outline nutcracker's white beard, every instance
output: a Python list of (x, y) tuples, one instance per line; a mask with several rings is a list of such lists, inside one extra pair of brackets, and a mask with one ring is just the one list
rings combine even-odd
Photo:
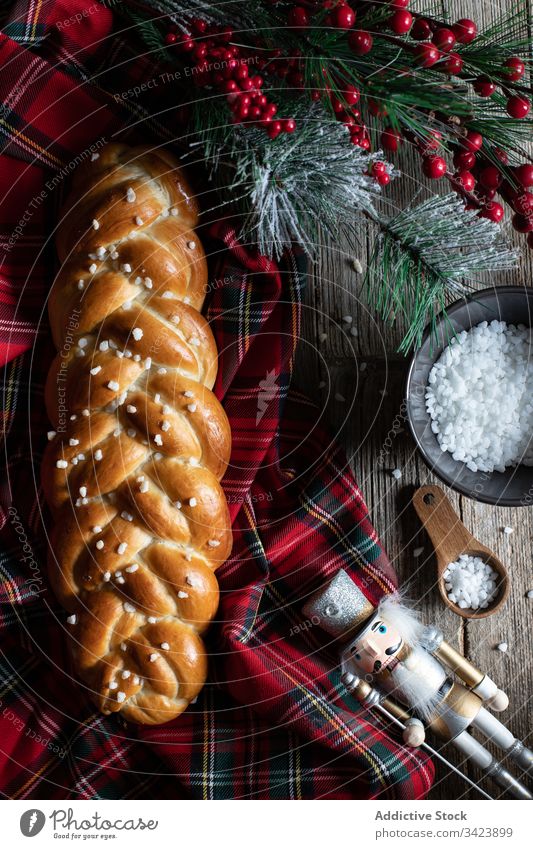
[(442, 700), (440, 689), (446, 678), (446, 671), (423, 647), (418, 646), (413, 648), (408, 656), (404, 661), (400, 661), (390, 672), (390, 694), (414, 709), (426, 720), (433, 715), (437, 706)]
[[(384, 597), (379, 604), (378, 613), (394, 627), (400, 634), (408, 651), (407, 656), (391, 669), (388, 689), (390, 694), (414, 709), (426, 719), (432, 715), (442, 698), (438, 691), (447, 677), (442, 665), (419, 644), (424, 627), (419, 620), (416, 612), (404, 604), (399, 594), (395, 593)], [(405, 652), (401, 650), (400, 657), (404, 656)]]

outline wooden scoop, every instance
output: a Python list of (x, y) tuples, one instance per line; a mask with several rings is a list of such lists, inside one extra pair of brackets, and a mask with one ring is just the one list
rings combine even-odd
[[(413, 505), (430, 538), (435, 550), (437, 561), (438, 587), (444, 603), (455, 613), (465, 618), (474, 619), (481, 619), (493, 614), (501, 608), (509, 596), (510, 584), (507, 569), (491, 550), (478, 541), (467, 529), (456, 514), (441, 487), (429, 485), (419, 488), (413, 496)], [(486, 609), (463, 609), (448, 599), (443, 575), (448, 565), (458, 559), (461, 554), (477, 556), (490, 565), (499, 576), (497, 583), (497, 595)]]

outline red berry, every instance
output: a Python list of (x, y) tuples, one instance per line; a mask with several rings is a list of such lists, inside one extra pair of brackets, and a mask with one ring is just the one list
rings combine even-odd
[(440, 51), (430, 42), (423, 42), (416, 47), (414, 53), (415, 60), (417, 64), (424, 68), (428, 68), (435, 64), (440, 59)]
[(523, 187), (527, 188), (533, 186), (533, 164), (524, 164), (517, 167), (514, 171), (517, 179)]
[(452, 27), (452, 29), (457, 41), (462, 44), (469, 44), (474, 40), (477, 34), (477, 28), (475, 22), (470, 19), (463, 18), (457, 21)]
[(175, 33), (169, 32), (165, 37), (165, 44), (170, 45), (174, 44), (177, 40), (177, 37)]
[(398, 9), (407, 8), (410, 2), (410, 0), (391, 0), (390, 5), (394, 8)]
[(456, 38), (452, 30), (447, 28), (442, 27), (437, 29), (432, 39), (435, 45), (443, 52), (449, 52), (454, 46), (456, 42)]
[(207, 22), (202, 19), (193, 19), (192, 24), (193, 29), (199, 34), (205, 33), (207, 28)]
[(353, 85), (349, 84), (339, 91), (341, 96), (348, 105), (353, 106), (359, 101), (360, 97), (360, 91)]
[(497, 189), (500, 185), (502, 181), (502, 174), (496, 166), (492, 165), (488, 165), (481, 170), (479, 174), (479, 180), (482, 185), (483, 186), (488, 189)]
[(479, 96), (484, 97), (488, 97), (492, 95), (496, 89), (496, 85), (487, 77), (481, 76), (475, 80), (473, 85), (474, 89)]
[(508, 69), (503, 75), (506, 80), (515, 82), (521, 79), (525, 71), (525, 63), (518, 57), (511, 57), (505, 61), (504, 66)]
[(446, 174), (447, 166), (445, 161), (441, 156), (431, 155), (424, 159), (423, 166), (423, 172), (425, 176), (431, 179), (438, 179), (442, 177)]
[(462, 147), (466, 150), (474, 153), (478, 151), (481, 147), (483, 143), (483, 139), (481, 134), (478, 131), (468, 130), (466, 136), (461, 139), (461, 143)]
[(387, 129), (381, 134), (380, 139), (381, 144), (384, 149), (390, 151), (394, 152), (398, 150), (400, 136), (398, 132), (391, 129)]
[(512, 117), (516, 119), (522, 119), (527, 115), (530, 109), (530, 102), (527, 98), (516, 95), (512, 95), (508, 100), (506, 106), (507, 113)]
[(411, 28), (413, 21), (413, 16), (408, 11), (398, 10), (389, 18), (388, 23), (394, 33), (400, 35), (408, 33)]
[(293, 133), (296, 127), (296, 123), (295, 119), (291, 118), (288, 118), (283, 120), (283, 130), (288, 133)]
[(481, 212), (481, 216), (490, 220), (497, 223), (501, 221), (504, 216), (504, 209), (502, 205), (496, 202), (492, 201), (483, 206)]
[(359, 142), (359, 146), (363, 149), (365, 150), (369, 150), (370, 148), (370, 141), (369, 139), (365, 137)]
[(441, 68), (447, 73), (451, 75), (458, 75), (462, 72), (463, 66), (463, 60), (459, 54), (452, 52), (446, 59), (446, 61), (442, 64)]
[(511, 205), (516, 212), (529, 217), (533, 211), (533, 195), (529, 192), (515, 193), (510, 197)]
[(343, 3), (342, 5), (338, 5), (332, 12), (331, 18), (333, 26), (343, 29), (349, 29), (354, 25), (356, 18), (356, 14), (352, 8), (348, 5)]
[(373, 38), (371, 34), (363, 30), (353, 30), (348, 37), (348, 43), (351, 50), (357, 55), (365, 55), (371, 51), (373, 43)]
[(390, 183), (390, 177), (388, 173), (386, 172), (381, 172), (383, 173), (378, 173), (376, 176), (376, 180), (381, 187)]
[(495, 147), (494, 152), (498, 159), (504, 164), (508, 164), (508, 156), (506, 152), (502, 149), (500, 148), (496, 148)]
[(466, 192), (472, 192), (475, 186), (476, 181), (472, 173), (468, 171), (460, 171), (455, 174), (453, 178), (456, 183)]
[(427, 20), (423, 18), (418, 18), (415, 22), (410, 33), (413, 38), (420, 41), (430, 39), (432, 35), (432, 30)]
[(378, 174), (386, 172), (386, 163), (382, 161), (377, 161), (372, 164), (372, 166), (371, 171), (374, 176)]
[(442, 133), (434, 129), (430, 129), (427, 137), (420, 141), (419, 148), (424, 156), (439, 149), (442, 138)]
[(468, 170), (474, 166), (476, 161), (476, 157), (473, 152), (465, 151), (459, 151), (454, 154), (453, 161), (455, 166), (460, 170)]
[(517, 213), (512, 217), (512, 224), (513, 228), (519, 232), (524, 233), (533, 231), (533, 216), (527, 216)]
[(309, 25), (309, 18), (307, 12), (305, 8), (300, 6), (294, 6), (289, 12), (288, 17), (288, 22), (290, 27), (297, 28), (307, 28)]
[(273, 121), (269, 126), (267, 133), (270, 138), (274, 139), (281, 133), (282, 129), (282, 123), (279, 121)]

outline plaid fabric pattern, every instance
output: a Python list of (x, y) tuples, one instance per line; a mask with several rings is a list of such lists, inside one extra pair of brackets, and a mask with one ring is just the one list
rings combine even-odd
[(154, 728), (125, 726), (119, 718), (96, 715), (84, 687), (73, 679), (66, 646), (65, 617), (48, 588), (45, 569), (47, 517), (38, 476), (48, 426), (42, 400), (44, 379), (53, 354), (45, 316), (46, 300), (56, 267), (52, 236), (63, 189), (74, 161), (101, 139), (168, 141), (176, 130), (161, 112), (163, 101), (155, 98), (151, 104), (117, 102), (112, 94), (161, 71), (113, 31), (112, 13), (98, 5), (75, 26), (56, 26), (85, 7), (80, 0), (53, 0), (45, 5), (20, 3), (9, 12), (0, 41), (0, 125), (3, 142), (0, 170), (1, 198), (0, 351), (4, 368), (5, 473), (0, 492), (2, 547), (0, 554), (0, 791), (11, 798), (97, 799), (102, 798), (422, 798), (432, 786), (433, 765), (421, 752), (405, 749), (378, 716), (362, 710), (340, 685), (336, 648), (301, 616), (305, 597), (343, 566), (375, 601), (395, 587), (395, 576), (368, 517), (366, 506), (341, 452), (315, 424), (317, 409), (290, 388), (304, 270), (300, 257), (290, 256), (278, 267), (238, 243), (229, 222), (213, 224), (206, 246), (213, 257), (208, 314), (221, 353), (217, 389), (232, 423), (233, 453), (224, 484), (231, 511), (235, 541), (231, 558), (220, 571), (221, 606), (208, 638), (211, 663), (209, 680), (197, 701), (174, 723)]

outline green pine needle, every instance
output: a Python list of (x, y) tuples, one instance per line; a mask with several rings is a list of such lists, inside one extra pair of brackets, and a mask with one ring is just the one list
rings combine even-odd
[(336, 239), (345, 225), (363, 212), (375, 218), (374, 202), (379, 196), (380, 189), (375, 180), (366, 173), (372, 162), (380, 157), (376, 154), (369, 154), (349, 143), (346, 128), (333, 119), (325, 120), (319, 104), (296, 107), (297, 131), (293, 134), (282, 134), (273, 142), (262, 130), (226, 124), (224, 107), (217, 121), (206, 120), (206, 111), (201, 104), (192, 108), (197, 131), (192, 137), (193, 150), (200, 146), (205, 164), (222, 197), (230, 198), (225, 202), (234, 204), (236, 198), (244, 198), (239, 207), (243, 218), (241, 237), (258, 245), (264, 255), (278, 258), (296, 240), (311, 257), (315, 254), (320, 229)]
[(365, 283), (371, 305), (388, 323), (403, 318), (409, 328), (399, 347), (400, 352), (405, 353), (421, 344), (424, 330), (428, 324), (434, 326), (438, 313), (443, 310), (450, 298), (467, 294), (471, 283), (479, 272), (509, 269), (516, 265), (517, 254), (503, 243), (498, 225), (478, 216), (476, 210), (465, 210), (461, 199), (453, 194), (433, 197), (413, 207), (409, 207), (392, 218), (378, 220), (382, 231), (376, 240), (365, 278)]

